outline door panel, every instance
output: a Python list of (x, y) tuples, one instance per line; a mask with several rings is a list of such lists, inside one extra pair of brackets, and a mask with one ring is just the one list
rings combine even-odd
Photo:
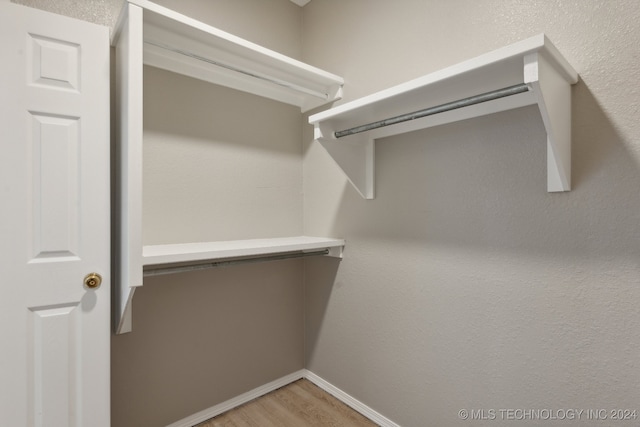
[(56, 262), (64, 260), (73, 261), (79, 260), (80, 218), (79, 206), (80, 184), (79, 180), (80, 170), (79, 134), (80, 128), (80, 117), (60, 117), (31, 113), (33, 124), (30, 144), (33, 187), (29, 189), (32, 194), (31, 209), (33, 244), (33, 257), (29, 262)]
[(28, 424), (38, 426), (42, 425), (61, 426), (77, 426), (80, 418), (79, 408), (74, 405), (82, 400), (76, 384), (81, 374), (78, 361), (81, 346), (80, 325), (80, 315), (77, 304), (65, 305), (30, 309), (29, 334), (30, 356), (28, 378), (32, 388), (29, 392), (30, 398), (29, 414), (34, 418)]
[[(108, 28), (6, 2), (0, 2), (0, 94), (0, 198), (0, 334), (3, 338), (0, 354), (0, 426), (73, 426), (109, 427), (110, 254), (109, 135), (109, 45)], [(100, 288), (92, 289), (84, 286), (84, 277), (93, 271), (103, 278)]]
[(75, 91), (79, 91), (80, 58), (80, 45), (66, 41), (35, 34), (29, 34), (30, 38), (28, 42), (29, 52), (27, 58), (28, 64), (29, 80), (32, 84), (37, 85), (47, 86)]

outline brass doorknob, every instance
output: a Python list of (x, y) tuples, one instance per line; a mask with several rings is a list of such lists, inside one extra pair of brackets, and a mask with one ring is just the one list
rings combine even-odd
[(102, 277), (97, 273), (91, 273), (84, 277), (84, 285), (88, 288), (92, 289), (96, 289), (100, 287), (102, 281)]

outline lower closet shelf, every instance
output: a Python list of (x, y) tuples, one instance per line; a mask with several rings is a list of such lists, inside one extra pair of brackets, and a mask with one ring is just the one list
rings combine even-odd
[(251, 261), (266, 261), (320, 255), (341, 258), (346, 240), (331, 238), (299, 236), (291, 237), (175, 244), (155, 245), (143, 246), (141, 262), (122, 265), (121, 268), (135, 280), (127, 282), (119, 280), (115, 300), (115, 326), (116, 334), (132, 332), (132, 303), (135, 290), (142, 285), (144, 272), (144, 276), (182, 272), (205, 268)]
[(180, 264), (187, 263), (191, 264), (206, 261), (214, 261), (234, 258), (257, 257), (287, 253), (316, 251), (325, 249), (329, 251), (327, 255), (338, 257), (342, 257), (342, 249), (345, 244), (345, 240), (328, 238), (300, 236), (296, 237), (241, 240), (159, 245), (143, 246), (143, 263), (144, 267), (168, 264)]

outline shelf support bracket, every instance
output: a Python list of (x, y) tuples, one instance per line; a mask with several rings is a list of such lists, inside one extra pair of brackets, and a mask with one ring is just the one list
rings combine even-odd
[(314, 128), (314, 138), (319, 141), (325, 149), (344, 172), (350, 182), (356, 189), (361, 196), (366, 199), (374, 199), (375, 163), (375, 140), (364, 136), (355, 136), (348, 139), (339, 140), (335, 138), (333, 129), (326, 129), (321, 125)]
[(125, 4), (120, 18), (121, 22), (113, 43), (116, 49), (116, 92), (117, 104), (116, 119), (118, 142), (116, 148), (118, 209), (116, 225), (118, 248), (115, 260), (116, 264), (114, 310), (115, 329), (117, 334), (130, 332), (132, 325), (131, 317), (133, 296), (135, 289), (143, 284), (142, 265), (142, 231), (138, 224), (142, 223), (142, 162), (143, 146), (142, 141), (143, 135), (142, 120), (143, 42), (142, 33), (143, 11), (138, 5)]
[(571, 190), (571, 84), (576, 82), (567, 81), (551, 64), (544, 56), (537, 52), (524, 56), (524, 82), (530, 85), (536, 99), (547, 134), (547, 184), (548, 192), (562, 192)]

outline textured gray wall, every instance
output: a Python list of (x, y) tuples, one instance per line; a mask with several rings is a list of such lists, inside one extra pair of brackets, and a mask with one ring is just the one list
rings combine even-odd
[[(458, 419), (459, 409), (640, 408), (640, 374), (637, 368), (640, 341), (640, 130), (637, 77), (640, 73), (640, 2), (634, 1), (400, 0), (314, 0), (304, 8), (304, 60), (345, 77), (345, 102), (545, 31), (582, 77), (573, 90), (573, 191), (561, 194), (546, 193), (545, 131), (537, 109), (530, 107), (377, 141), (375, 201), (362, 200), (327, 154), (312, 139), (310, 126), (305, 130), (305, 233), (342, 236), (348, 240), (345, 255), (334, 279), (324, 260), (308, 261), (306, 344), (307, 368), (404, 426), (502, 425), (497, 421), (471, 422)], [(610, 425), (611, 421), (595, 422), (583, 420), (575, 425)], [(538, 420), (517, 425), (541, 425)]]
[(20, 0), (11, 0), (12, 2), (60, 14), (106, 26), (113, 28), (116, 22), (124, 0)]

